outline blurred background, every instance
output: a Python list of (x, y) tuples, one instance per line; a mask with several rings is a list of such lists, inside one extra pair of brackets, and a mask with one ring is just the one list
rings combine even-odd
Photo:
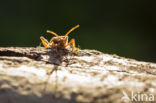
[(143, 61), (156, 62), (156, 7), (155, 3), (150, 0), (88, 0), (66, 0), (62, 1), (56, 0), (2, 0), (0, 4), (0, 46), (3, 47), (15, 46), (30, 47), (37, 47), (41, 43), (40, 39), (39, 39), (41, 35), (49, 40), (53, 36), (46, 33), (47, 29), (54, 31), (60, 35), (64, 35), (68, 30), (78, 24), (81, 26), (69, 35), (70, 39), (75, 37), (76, 41), (76, 45), (83, 49), (95, 49), (101, 51), (105, 53), (114, 54)]

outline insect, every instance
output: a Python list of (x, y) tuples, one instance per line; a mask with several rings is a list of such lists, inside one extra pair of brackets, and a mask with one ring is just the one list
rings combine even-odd
[(75, 39), (71, 39), (71, 40), (68, 44), (68, 37), (69, 33), (70, 33), (74, 30), (80, 26), (81, 25), (76, 25), (76, 26), (70, 29), (64, 36), (60, 36), (54, 32), (49, 30), (47, 30), (47, 34), (48, 33), (55, 35), (55, 37), (52, 37), (49, 43), (42, 35), (40, 38), (44, 47), (47, 48), (56, 48), (56, 50), (60, 49), (64, 49), (71, 45), (72, 45), (72, 49), (74, 54), (76, 54), (76, 50), (77, 48), (75, 46)]

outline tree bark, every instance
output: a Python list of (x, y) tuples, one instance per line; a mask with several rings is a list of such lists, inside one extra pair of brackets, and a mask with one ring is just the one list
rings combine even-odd
[[(133, 59), (126, 58), (115, 55), (105, 54), (95, 50), (79, 50), (77, 55), (73, 55), (72, 51), (71, 49), (65, 50), (59, 50), (57, 54), (55, 49), (35, 48), (7, 47), (9, 48), (0, 48), (0, 103), (129, 103), (138, 101), (140, 95), (140, 101), (142, 94), (148, 95), (144, 97), (142, 102), (153, 102), (156, 101), (156, 64), (154, 63), (137, 61)], [(132, 97), (132, 93), (138, 95), (134, 98)], [(151, 101), (152, 95), (155, 97), (153, 101)]]

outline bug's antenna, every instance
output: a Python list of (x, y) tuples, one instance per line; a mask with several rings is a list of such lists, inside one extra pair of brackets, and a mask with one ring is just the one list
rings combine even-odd
[(58, 36), (59, 35), (54, 32), (49, 30), (47, 30), (47, 33), (53, 34), (54, 35), (60, 39), (60, 37)]
[(68, 34), (72, 32), (74, 30), (80, 26), (81, 25), (76, 25), (76, 26), (72, 28), (65, 34), (64, 38), (68, 36)]

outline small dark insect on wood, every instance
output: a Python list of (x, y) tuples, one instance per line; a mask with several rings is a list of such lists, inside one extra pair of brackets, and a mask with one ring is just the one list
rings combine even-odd
[(68, 44), (68, 34), (70, 33), (75, 29), (79, 27), (79, 25), (76, 25), (76, 26), (70, 29), (64, 36), (60, 36), (54, 32), (49, 30), (47, 30), (47, 34), (48, 33), (55, 35), (57, 37), (52, 37), (49, 43), (42, 35), (40, 38), (44, 47), (47, 48), (56, 48), (56, 50), (59, 49), (64, 49), (71, 45), (72, 45), (73, 53), (76, 54), (78, 54), (76, 52), (77, 48), (75, 46), (75, 39), (71, 39), (71, 40)]

